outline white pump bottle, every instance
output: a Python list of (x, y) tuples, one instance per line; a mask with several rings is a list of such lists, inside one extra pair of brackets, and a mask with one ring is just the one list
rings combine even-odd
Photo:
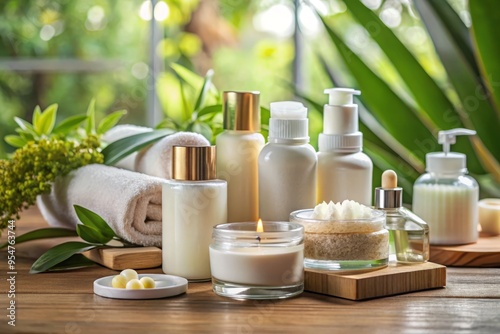
[(317, 203), (333, 201), (334, 202), (341, 202), (346, 199), (352, 200), (368, 206), (372, 205), (372, 182), (373, 164), (370, 158), (362, 152), (362, 134), (358, 129), (358, 106), (353, 103), (353, 95), (359, 95), (361, 91), (345, 88), (331, 88), (324, 91), (329, 97), (329, 104), (324, 106), (323, 120), (324, 124), (323, 132), (319, 135)]

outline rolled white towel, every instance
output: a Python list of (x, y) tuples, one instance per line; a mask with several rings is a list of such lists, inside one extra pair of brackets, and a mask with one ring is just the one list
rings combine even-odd
[(196, 146), (207, 146), (211, 144), (206, 138), (199, 134), (190, 132), (179, 132), (163, 138), (149, 147), (140, 151), (135, 158), (135, 171), (146, 174), (167, 179), (171, 179), (172, 150), (172, 146), (176, 145), (187, 146), (191, 145)]
[[(108, 144), (116, 141), (120, 139), (140, 133), (151, 132), (153, 129), (146, 127), (139, 126), (133, 125), (126, 124), (122, 125), (118, 125), (114, 127), (105, 133), (102, 140)], [(138, 152), (134, 152), (116, 163), (115, 167), (123, 168), (129, 170), (134, 170), (134, 166), (135, 158)]]
[(52, 226), (75, 228), (79, 221), (72, 206), (76, 204), (86, 208), (100, 215), (120, 237), (135, 244), (146, 246), (161, 246), (162, 222), (162, 212), (161, 208), (163, 179), (104, 165), (95, 164), (85, 166), (73, 171), (66, 176), (56, 179), (50, 194), (38, 196), (37, 201), (38, 206), (45, 220)]

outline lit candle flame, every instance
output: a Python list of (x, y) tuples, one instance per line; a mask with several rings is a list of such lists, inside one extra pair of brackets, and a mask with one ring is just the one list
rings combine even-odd
[(257, 232), (264, 232), (262, 220), (260, 219), (259, 218), (257, 225), (256, 233)]

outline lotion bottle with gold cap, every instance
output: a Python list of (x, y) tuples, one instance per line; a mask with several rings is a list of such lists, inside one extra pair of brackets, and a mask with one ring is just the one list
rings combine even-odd
[(259, 212), (258, 205), (258, 156), (264, 144), (264, 139), (260, 132), (260, 117), (259, 92), (243, 92), (225, 91), (223, 95), (224, 131), (216, 137), (217, 155), (217, 175), (219, 179), (227, 180), (228, 186), (228, 222), (234, 222), (257, 221)]
[(386, 212), (386, 227), (389, 231), (390, 237), (390, 260), (395, 260), (400, 263), (410, 264), (426, 262), (429, 258), (429, 228), (426, 222), (409, 210), (403, 206), (402, 195), (403, 189), (397, 186), (397, 174), (392, 170), (386, 170), (382, 175), (382, 186), (375, 189), (375, 208)]
[(168, 180), (163, 186), (162, 193), (162, 266), (164, 273), (184, 277), (191, 281), (209, 280), (211, 277), (209, 257), (209, 248), (213, 226), (227, 222), (227, 181), (216, 179), (216, 151), (215, 146), (172, 146), (172, 180)]

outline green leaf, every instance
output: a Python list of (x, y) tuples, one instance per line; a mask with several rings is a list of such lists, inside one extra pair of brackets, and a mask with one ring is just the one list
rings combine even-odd
[(191, 130), (192, 131), (198, 133), (202, 135), (209, 141), (213, 140), (212, 139), (212, 131), (211, 127), (207, 124), (202, 122), (196, 122), (192, 125)]
[(164, 128), (176, 130), (180, 129), (181, 126), (176, 121), (169, 117), (165, 117), (161, 122), (156, 125), (155, 129), (160, 129)]
[(40, 134), (35, 131), (34, 127), (30, 123), (25, 120), (18, 117), (14, 117), (14, 120), (19, 126), (22, 131), (33, 136), (33, 137), (37, 138)]
[(495, 0), (469, 0), (469, 7), (472, 23), (471, 31), (474, 43), (478, 61), (482, 76), (488, 90), (496, 106), (497, 116), (500, 111), (500, 45), (498, 42), (498, 22), (500, 22), (500, 3)]
[(98, 244), (105, 244), (109, 242), (112, 238), (113, 237), (108, 237), (103, 235), (100, 231), (95, 228), (91, 226), (86, 225), (78, 224), (76, 229), (79, 236), (84, 240), (91, 243)]
[[(75, 230), (68, 229), (64, 228), (43, 228), (32, 231), (28, 232), (22, 235), (16, 237), (16, 244), (18, 244), (29, 241), (47, 238), (68, 237), (76, 237), (78, 236)], [(0, 245), (0, 249), (6, 247), (9, 243), (4, 243)]]
[(33, 125), (39, 122), (40, 117), (42, 112), (40, 107), (41, 106), (37, 105), (34, 110), (33, 114), (32, 123)]
[(397, 133), (402, 134), (397, 138), (410, 154), (406, 159), (416, 159), (424, 162), (425, 154), (429, 152), (429, 148), (435, 150), (439, 147), (436, 140), (430, 131), (423, 124), (420, 119), (416, 116), (416, 112), (394, 93), (384, 81), (369, 69), (367, 65), (349, 48), (327, 24), (322, 17), (321, 18), (330, 38), (337, 48), (340, 54), (351, 73), (358, 83), (363, 95), (363, 101), (370, 106), (370, 110), (381, 125), (390, 133)]
[(61, 134), (66, 135), (71, 131), (77, 128), (81, 123), (87, 119), (87, 115), (83, 114), (84, 115), (75, 115), (67, 118), (56, 125), (52, 132), (52, 133), (57, 134)]
[(478, 78), (474, 69), (465, 58), (461, 52), (460, 45), (456, 44), (451, 34), (430, 5), (431, 1), (425, 0), (415, 1), (415, 5), (418, 10), (423, 21), (427, 27), (429, 33), (434, 43), (435, 47), (450, 80), (457, 93), (463, 108), (463, 114), (464, 124), (468, 127), (473, 127), (486, 148), (498, 160), (500, 160), (500, 147), (497, 136), (500, 124), (496, 112), (489, 103), (482, 81)]
[(94, 134), (95, 132), (95, 99), (93, 98), (90, 102), (86, 112), (87, 116), (87, 121), (85, 127), (86, 133), (89, 134)]
[(196, 115), (199, 110), (204, 106), (206, 99), (208, 93), (212, 84), (212, 78), (215, 72), (211, 69), (209, 69), (206, 74), (201, 88), (195, 104), (193, 114)]
[(105, 133), (118, 123), (119, 121), (127, 112), (126, 110), (119, 110), (114, 112), (113, 112), (101, 120), (101, 121), (98, 126), (97, 130), (97, 134), (103, 134)]
[[(448, 1), (427, 1), (427, 3), (422, 6), (428, 6), (435, 14), (437, 16), (452, 40), (456, 44), (461, 55), (467, 62), (474, 72), (477, 77), (480, 75), (478, 66), (474, 55), (473, 46), (469, 30), (457, 13), (450, 5)], [(418, 11), (422, 4), (417, 3), (420, 1), (414, 1), (415, 5)]]
[(191, 71), (185, 67), (176, 63), (173, 63), (169, 65), (181, 79), (186, 83), (193, 88), (198, 89), (202, 86), (204, 79), (199, 75)]
[(207, 106), (201, 109), (197, 114), (198, 118), (201, 118), (203, 116), (205, 116), (222, 112), (222, 105), (220, 104), (215, 105)]
[[(426, 122), (431, 132), (436, 133), (438, 129), (447, 129), (455, 127), (465, 127), (454, 107), (443, 91), (424, 69), (413, 55), (406, 47), (396, 36), (393, 31), (384, 24), (375, 13), (358, 0), (354, 1), (344, 1), (350, 12), (364, 27), (370, 27), (367, 30), (371, 36), (377, 43), (390, 60), (409, 89), (420, 108), (420, 112), (424, 113), (429, 117), (431, 122)], [(479, 173), (485, 172), (476, 156), (470, 141), (459, 141), (454, 148), (457, 151), (465, 153), (468, 157), (468, 168)], [(445, 1), (433, 1), (439, 9), (444, 5), (449, 7)], [(467, 33), (466, 29), (462, 22), (455, 12), (450, 8), (456, 18)], [(470, 39), (468, 35), (467, 36), (470, 48)], [(447, 117), (442, 117), (445, 112)], [(453, 19), (449, 23), (454, 24)], [(446, 10), (444, 14), (446, 18)]]
[[(102, 239), (107, 239), (103, 244), (107, 242), (117, 235), (115, 233), (102, 217), (90, 210), (85, 208), (78, 205), (73, 205), (76, 213), (80, 221), (85, 225), (93, 229), (102, 236)], [(88, 229), (83, 229), (84, 233), (86, 233), (92, 238), (96, 236), (91, 231), (86, 230)], [(86, 240), (83, 236), (79, 234), (84, 240)], [(79, 227), (77, 226), (77, 232)]]
[(74, 254), (69, 258), (53, 266), (50, 269), (46, 270), (51, 272), (56, 271), (62, 271), (83, 268), (88, 267), (96, 265), (96, 263), (89, 259), (85, 256), (81, 254)]
[(28, 141), (27, 140), (20, 136), (14, 135), (6, 135), (4, 139), (8, 144), (14, 147), (18, 148), (22, 147), (28, 143)]
[(37, 133), (44, 135), (49, 135), (53, 129), (55, 124), (58, 106), (57, 104), (52, 104), (43, 111), (39, 117), (36, 117), (36, 121), (33, 125)]
[(72, 241), (74, 242), (67, 242), (56, 246), (50, 249), (39, 257), (33, 264), (30, 270), (30, 273), (38, 273), (46, 271), (60, 263), (68, 259), (75, 254), (78, 253), (84, 252), (97, 247), (97, 246), (82, 242)]
[(108, 165), (112, 165), (119, 161), (130, 154), (143, 148), (152, 143), (157, 141), (166, 136), (176, 132), (175, 130), (169, 129), (158, 129), (150, 132), (142, 133), (130, 136), (113, 142), (103, 149), (102, 153), (104, 156), (104, 164)]

